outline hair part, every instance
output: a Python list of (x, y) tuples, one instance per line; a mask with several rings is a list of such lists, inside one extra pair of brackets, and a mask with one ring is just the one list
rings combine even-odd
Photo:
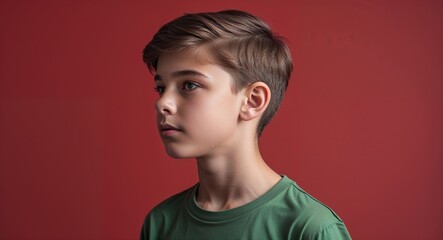
[(262, 134), (264, 128), (270, 121), (277, 111), (284, 94), (287, 88), (289, 79), (293, 68), (290, 51), (282, 38), (272, 32), (268, 25), (261, 19), (248, 13), (237, 10), (228, 10), (218, 12), (186, 14), (164, 25), (155, 35), (143, 51), (143, 59), (151, 72), (155, 72), (160, 55), (166, 53), (174, 53), (207, 45), (216, 62), (227, 70), (234, 78), (233, 89), (237, 92), (250, 84), (259, 81), (266, 83), (271, 91), (270, 103), (260, 119), (257, 130), (258, 137)]

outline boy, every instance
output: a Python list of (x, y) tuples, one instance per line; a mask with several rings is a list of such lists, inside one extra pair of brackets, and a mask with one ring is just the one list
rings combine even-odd
[(341, 219), (330, 209), (306, 193), (286, 176), (277, 174), (265, 162), (261, 156), (258, 145), (258, 138), (275, 113), (287, 87), (292, 69), (290, 51), (280, 38), (274, 35), (269, 28), (261, 19), (241, 11), (231, 10), (211, 13), (187, 14), (168, 23), (160, 29), (143, 51), (143, 60), (155, 75), (155, 85), (160, 97), (156, 103), (158, 129), (168, 154), (175, 158), (196, 158), (200, 183), (167, 199), (155, 207), (146, 217), (141, 233), (141, 239), (326, 239), (351, 239)]

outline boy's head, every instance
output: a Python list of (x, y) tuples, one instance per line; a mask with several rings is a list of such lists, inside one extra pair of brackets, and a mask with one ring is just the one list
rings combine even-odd
[(187, 14), (172, 21), (163, 26), (155, 35), (151, 41), (145, 48), (143, 52), (143, 60), (151, 71), (156, 71), (159, 57), (166, 53), (176, 53), (186, 50), (195, 49), (205, 45), (217, 63), (229, 72), (234, 80), (232, 84), (232, 89), (235, 93), (255, 82), (264, 82), (270, 88), (271, 98), (268, 106), (262, 116), (258, 125), (257, 132), (260, 136), (264, 128), (270, 121), (276, 112), (287, 87), (292, 69), (292, 62), (289, 49), (279, 36), (275, 35), (264, 21), (248, 13), (236, 10), (229, 10), (219, 12)]

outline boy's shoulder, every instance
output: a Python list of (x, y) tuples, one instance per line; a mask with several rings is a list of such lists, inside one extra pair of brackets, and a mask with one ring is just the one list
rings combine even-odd
[(191, 193), (195, 185), (193, 186), (173, 195), (162, 201), (155, 206), (154, 205), (153, 209), (149, 212), (148, 217), (151, 215), (156, 216), (168, 214), (173, 214), (178, 212), (182, 209), (185, 208), (185, 203), (187, 199)]
[(291, 180), (291, 186), (288, 190), (288, 194), (292, 197), (292, 203), (298, 205), (298, 209), (300, 209), (308, 215), (315, 215), (316, 212), (324, 214), (330, 216), (334, 220), (342, 221), (338, 215), (328, 206), (311, 195), (302, 188), (295, 182)]
[(299, 229), (303, 229), (306, 234), (318, 235), (333, 231), (341, 231), (345, 232), (347, 231), (342, 220), (331, 208), (308, 193), (304, 190), (296, 183), (292, 182), (291, 186), (288, 190), (286, 199), (289, 209), (294, 209), (293, 216), (295, 228)]

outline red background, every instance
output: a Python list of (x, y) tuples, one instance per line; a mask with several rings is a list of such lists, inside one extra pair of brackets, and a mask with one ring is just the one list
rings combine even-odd
[(308, 1), (207, 1), (201, 0), (122, 1), (0, 1), (0, 239), (137, 239), (144, 216), (159, 201), (195, 183), (197, 179), (193, 160), (171, 160), (166, 154), (155, 129), (153, 80), (141, 60), (141, 51), (157, 29), (164, 23), (186, 12), (209, 11), (231, 8), (243, 9), (262, 17), (279, 33), (287, 38), (294, 56), (295, 69), (287, 94), (275, 119), (265, 131), (261, 141), (264, 157), (275, 170), (292, 178), (313, 195), (329, 205), (342, 217), (354, 239), (443, 239), (443, 5), (441, 1), (326, 0)]

